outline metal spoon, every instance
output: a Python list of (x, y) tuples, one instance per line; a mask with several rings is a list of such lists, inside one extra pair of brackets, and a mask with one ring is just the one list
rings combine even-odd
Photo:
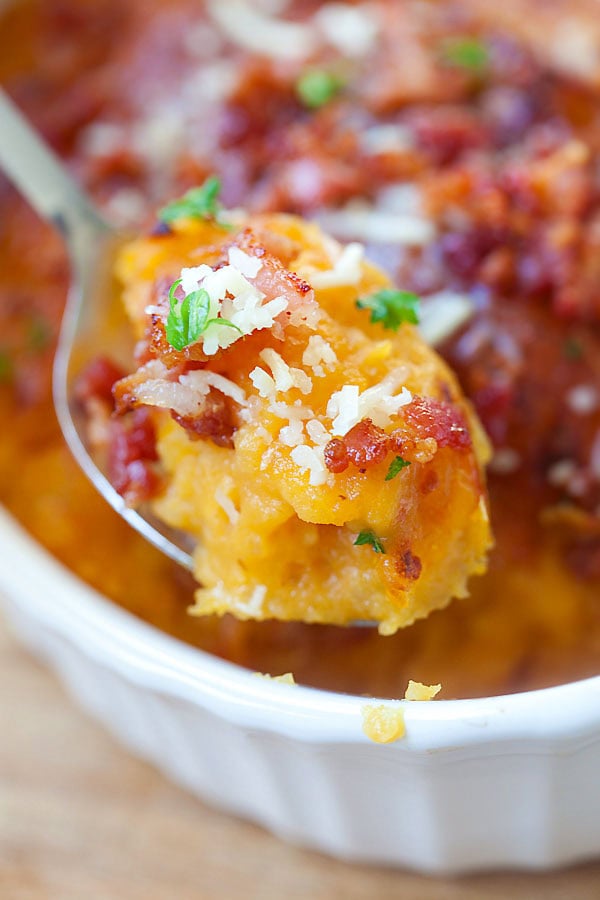
[(73, 400), (73, 353), (86, 333), (93, 334), (106, 311), (114, 254), (123, 237), (105, 222), (91, 201), (73, 180), (64, 166), (36, 133), (5, 94), (0, 90), (0, 167), (40, 216), (56, 228), (65, 242), (71, 266), (71, 281), (53, 368), (53, 396), (58, 421), (71, 452), (86, 475), (107, 502), (148, 541), (169, 557), (187, 569), (194, 568), (189, 537), (161, 522), (146, 509), (135, 510), (127, 506), (88, 452), (84, 437), (84, 421)]

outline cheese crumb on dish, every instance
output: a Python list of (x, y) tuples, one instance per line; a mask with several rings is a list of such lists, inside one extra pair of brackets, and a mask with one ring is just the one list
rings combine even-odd
[(435, 698), (441, 689), (441, 684), (431, 685), (427, 685), (411, 680), (409, 680), (404, 699), (411, 701), (429, 701)]
[(293, 673), (289, 672), (278, 675), (271, 675), (267, 673), (256, 672), (255, 675), (263, 679), (267, 680), (292, 686), (296, 686), (296, 682)]
[(362, 707), (362, 729), (365, 735), (375, 743), (386, 744), (394, 742), (404, 737), (406, 731), (403, 707), (381, 704), (379, 705), (366, 705)]

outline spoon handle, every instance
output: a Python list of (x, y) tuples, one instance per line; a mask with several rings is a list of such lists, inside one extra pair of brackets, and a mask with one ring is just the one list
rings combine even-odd
[(84, 230), (89, 234), (90, 230), (105, 231), (107, 227), (89, 199), (78, 187), (64, 166), (28, 123), (8, 96), (0, 89), (0, 167), (18, 190), (24, 195), (39, 215), (55, 226), (70, 244), (78, 231)]

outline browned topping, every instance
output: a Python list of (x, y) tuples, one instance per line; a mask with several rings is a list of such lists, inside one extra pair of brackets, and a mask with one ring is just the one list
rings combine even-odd
[(178, 424), (187, 431), (190, 440), (209, 439), (218, 446), (227, 447), (233, 447), (233, 435), (236, 429), (235, 419), (230, 399), (215, 389), (211, 389), (205, 399), (202, 410), (197, 416), (182, 416), (172, 411), (171, 415)]
[(420, 558), (416, 556), (410, 549), (403, 552), (399, 557), (397, 561), (397, 567), (399, 572), (405, 577), (410, 580), (417, 580), (420, 576), (422, 568), (422, 564)]
[(447, 447), (455, 449), (465, 449), (471, 446), (471, 438), (464, 415), (460, 409), (443, 401), (425, 398), (415, 398), (410, 404), (403, 408), (402, 416), (406, 424), (413, 429), (418, 438), (434, 438), (439, 447)]
[(344, 438), (334, 438), (325, 446), (325, 462), (328, 469), (333, 473), (344, 471), (350, 463), (363, 472), (383, 461), (390, 450), (389, 436), (382, 429), (374, 425), (371, 419), (365, 418), (348, 431)]
[(374, 425), (371, 419), (365, 418), (350, 429), (343, 439), (349, 460), (359, 469), (366, 469), (378, 464), (385, 458), (389, 449), (389, 437), (382, 429)]
[(84, 405), (92, 398), (102, 401), (112, 408), (113, 402), (112, 388), (114, 384), (124, 377), (124, 372), (114, 363), (106, 357), (98, 357), (88, 364), (78, 376), (74, 385), (74, 395), (76, 400)]
[(344, 441), (339, 438), (334, 438), (324, 447), (325, 464), (329, 471), (335, 474), (345, 471), (349, 465), (349, 460), (348, 455)]
[(144, 409), (139, 409), (134, 411), (129, 420), (115, 419), (110, 423), (111, 437), (109, 444), (108, 469), (108, 476), (112, 485), (125, 499), (129, 505), (135, 506), (152, 498), (160, 490), (161, 480), (154, 464), (158, 458), (156, 450), (156, 436), (154, 426), (149, 411)]

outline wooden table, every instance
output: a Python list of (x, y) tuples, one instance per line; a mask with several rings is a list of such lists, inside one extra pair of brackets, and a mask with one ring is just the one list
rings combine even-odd
[(548, 875), (503, 874), (437, 881), (401, 872), (352, 866), (287, 846), (255, 826), (235, 820), (206, 807), (167, 782), (160, 774), (123, 751), (103, 730), (72, 705), (53, 675), (30, 658), (14, 641), (0, 615), (0, 883), (0, 900), (219, 900), (385, 900), (398, 897), (404, 900), (487, 900), (491, 898), (562, 900), (600, 899), (600, 863)]

